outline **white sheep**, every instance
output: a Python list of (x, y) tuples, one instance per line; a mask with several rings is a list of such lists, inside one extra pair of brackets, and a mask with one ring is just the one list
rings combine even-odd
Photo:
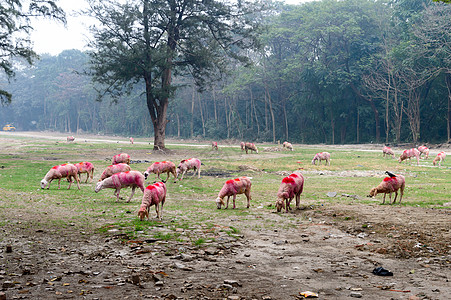
[(163, 210), (163, 206), (165, 202), (167, 190), (166, 185), (162, 182), (158, 182), (154, 184), (147, 186), (145, 190), (140, 208), (138, 212), (138, 215), (141, 221), (145, 218), (149, 219), (149, 210), (152, 205), (155, 205), (156, 214), (158, 219), (162, 220)]
[(181, 177), (180, 180), (182, 180), (184, 176), (185, 173), (189, 170), (194, 169), (194, 172), (192, 176), (194, 176), (197, 169), (198, 174), (198, 178), (200, 178), (201, 166), (201, 162), (199, 159), (195, 158), (191, 158), (186, 160), (182, 160), (178, 166), (176, 171), (177, 177), (177, 179), (181, 173)]
[(223, 198), (227, 196), (227, 203), (225, 207), (227, 210), (229, 201), (230, 196), (233, 196), (233, 210), (236, 207), (235, 202), (237, 194), (245, 194), (247, 199), (247, 208), (251, 207), (250, 206), (251, 194), (250, 196), (251, 188), (251, 183), (250, 178), (244, 176), (235, 179), (227, 180), (224, 185), (220, 191), (216, 200), (217, 208), (220, 209), (222, 205), (225, 205)]
[(392, 158), (395, 158), (395, 155), (393, 151), (390, 147), (386, 146), (384, 146), (382, 151), (383, 153), (383, 157), (392, 156)]
[(425, 159), (428, 159), (429, 155), (429, 148), (425, 146), (419, 146), (418, 149), (418, 151), (421, 153), (419, 154), (421, 158), (422, 153), (423, 154), (425, 155)]
[(45, 189), (46, 186), (48, 190), (50, 186), (50, 184), (54, 179), (58, 179), (58, 189), (60, 189), (60, 183), (62, 178), (67, 178), (68, 182), (69, 180), (69, 185), (68, 189), (70, 189), (72, 182), (72, 178), (74, 178), (77, 183), (78, 189), (80, 189), (78, 173), (78, 171), (77, 167), (72, 164), (61, 164), (63, 165), (58, 165), (53, 167), (49, 170), (45, 176), (41, 181), (41, 189)]
[[(174, 163), (170, 161), (164, 161), (160, 162), (154, 162), (144, 173), (144, 174), (146, 181), (148, 176), (151, 172), (157, 175), (158, 179), (164, 181), (162, 182), (166, 182), (169, 178), (170, 176), (170, 172), (174, 176), (174, 180), (176, 180), (177, 176), (176, 171), (176, 167)], [(164, 174), (162, 173), (167, 173), (167, 179), (163, 180), (160, 178), (160, 174)]]
[(399, 162), (400, 163), (408, 158), (411, 163), (411, 157), (416, 157), (417, 161), (417, 165), (419, 165), (419, 159), (420, 153), (417, 148), (413, 148), (405, 150), (404, 150), (402, 154), (401, 155), (398, 160)]
[(129, 171), (127, 172), (122, 172), (114, 174), (110, 177), (107, 178), (100, 182), (98, 182), (95, 188), (95, 192), (97, 193), (101, 190), (105, 188), (111, 188), (115, 189), (115, 193), (117, 197), (117, 201), (119, 201), (119, 194), (121, 189), (127, 187), (131, 187), (132, 191), (130, 196), (127, 202), (131, 202), (130, 201), (134, 194), (136, 187), (139, 187), (144, 193), (144, 175), (137, 171)]
[(94, 167), (92, 163), (90, 162), (81, 162), (79, 163), (73, 164), (77, 167), (78, 171), (78, 174), (81, 181), (81, 177), (80, 174), (85, 173), (87, 174), (87, 177), (85, 182), (86, 184), (89, 178), (91, 183), (93, 180)]
[(433, 165), (435, 166), (438, 161), (439, 167), (441, 167), (441, 162), (444, 161), (445, 157), (446, 157), (446, 153), (445, 152), (442, 152), (438, 153), (436, 157), (435, 157), (433, 161)]
[(390, 205), (391, 203), (391, 195), (394, 191), (395, 197), (393, 203), (394, 204), (398, 195), (398, 191), (399, 189), (401, 193), (400, 198), (398, 203), (401, 203), (405, 187), (405, 177), (402, 175), (393, 175), (393, 177), (386, 177), (378, 186), (371, 189), (369, 196), (374, 197), (378, 194), (384, 193), (383, 205), (385, 202), (385, 198), (387, 193), (389, 194), (390, 200)]
[(304, 179), (301, 173), (293, 173), (287, 177), (283, 178), (283, 179), (278, 191), (277, 196), (276, 206), (277, 212), (280, 212), (284, 207), (286, 212), (291, 209), (290, 204), (293, 198), (296, 197), (296, 208), (299, 209), (300, 207), (300, 196), (303, 190), (304, 184)]
[(121, 153), (114, 156), (113, 155), (112, 164), (113, 165), (120, 163), (123, 163), (130, 164), (130, 155), (129, 155), (126, 153)]
[(311, 163), (315, 165), (317, 160), (318, 160), (320, 166), (322, 160), (325, 160), (325, 165), (327, 165), (327, 163), (330, 167), (330, 153), (326, 152), (319, 152), (321, 153), (316, 153)]
[(118, 163), (120, 164), (112, 165), (108, 166), (102, 173), (100, 177), (99, 181), (101, 181), (107, 178), (112, 176), (113, 174), (123, 172), (131, 171), (131, 167), (128, 164), (124, 163)]
[(245, 150), (246, 154), (248, 154), (248, 150), (251, 150), (251, 152), (253, 151), (257, 153), (258, 155), (258, 150), (255, 144), (253, 143), (245, 143)]
[(285, 148), (285, 149), (293, 151), (293, 147), (292, 144), (286, 141), (283, 143), (283, 148)]

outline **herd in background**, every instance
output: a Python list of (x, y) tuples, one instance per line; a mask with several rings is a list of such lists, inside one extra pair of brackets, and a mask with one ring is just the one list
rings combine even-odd
[[(131, 194), (127, 201), (129, 203), (138, 187), (144, 193), (138, 213), (139, 220), (149, 219), (149, 208), (154, 205), (158, 219), (162, 219), (163, 206), (165, 202), (167, 191), (166, 183), (172, 174), (176, 183), (178, 178), (182, 180), (187, 171), (194, 170), (193, 176), (197, 173), (199, 179), (202, 162), (198, 159), (194, 158), (182, 160), (177, 167), (170, 161), (153, 162), (144, 173), (131, 170), (130, 163), (130, 156), (124, 152), (112, 157), (112, 164), (104, 169), (95, 188), (96, 193), (105, 188), (115, 189), (115, 193), (118, 202), (121, 188), (131, 187)], [(73, 179), (77, 184), (79, 190), (80, 174), (87, 174), (85, 183), (93, 181), (94, 165), (88, 161), (74, 164), (63, 164), (52, 167), (41, 181), (41, 189), (49, 188), (52, 180), (58, 179), (58, 190), (62, 178), (67, 178), (70, 190)], [(276, 208), (277, 212), (291, 210), (291, 201), (296, 198), (296, 208), (300, 209), (300, 196), (304, 188), (304, 177), (298, 170), (283, 179), (277, 193)], [(215, 201), (219, 210), (223, 205), (227, 210), (230, 197), (233, 197), (233, 208), (235, 208), (236, 195), (245, 194), (247, 201), (247, 208), (250, 208), (252, 177), (243, 176), (238, 178), (227, 180), (220, 191)], [(384, 194), (383, 205), (385, 201), (385, 196), (389, 194), (391, 204), (391, 195), (395, 192), (394, 204), (397, 198), (399, 189), (401, 194), (398, 203), (402, 201), (405, 185), (405, 177), (399, 174), (395, 175), (387, 171), (386, 174), (390, 176), (385, 178), (378, 186), (371, 189), (369, 196), (374, 197), (378, 194)], [(397, 161), (401, 162), (414, 156), (419, 166), (420, 155), (424, 155), (424, 159), (429, 159), (429, 150), (425, 145), (421, 147), (404, 150)], [(330, 153), (326, 152), (315, 153), (311, 164), (321, 163), (324, 159), (326, 165), (330, 165)], [(258, 150), (254, 143), (240, 142), (241, 151), (250, 151), (258, 154)], [(439, 152), (433, 161), (434, 166), (438, 163), (440, 167), (446, 156), (445, 152)], [(159, 182), (144, 187), (145, 181), (151, 173), (155, 174)], [(395, 159), (394, 151), (389, 146), (383, 146), (383, 157), (390, 156)], [(282, 148), (293, 151), (293, 147), (291, 143), (285, 141)], [(212, 142), (212, 150), (218, 150), (218, 142)], [(160, 175), (164, 173), (168, 174), (166, 180), (161, 180)], [(67, 142), (73, 142), (75, 138), (67, 137)], [(133, 144), (133, 138), (130, 138), (129, 142)], [(226, 204), (223, 200), (227, 197)]]

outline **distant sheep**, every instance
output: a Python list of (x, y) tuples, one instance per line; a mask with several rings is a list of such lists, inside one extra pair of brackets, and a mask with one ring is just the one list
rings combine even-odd
[(130, 137), (129, 140), (131, 144), (134, 144), (134, 138), (132, 137)]
[(255, 144), (253, 143), (245, 143), (245, 150), (246, 154), (248, 154), (248, 150), (250, 150), (256, 152), (258, 155), (258, 150)]
[(424, 155), (426, 160), (427, 158), (428, 160), (429, 154), (429, 148), (428, 148), (425, 146), (420, 146), (419, 145), (418, 150), (420, 153), (420, 158), (423, 153)]
[(285, 148), (285, 149), (293, 151), (293, 147), (292, 144), (286, 141), (283, 143), (283, 148)]
[(199, 159), (195, 158), (190, 158), (192, 159), (183, 160), (181, 161), (176, 170), (177, 178), (181, 175), (180, 181), (181, 180), (182, 180), (184, 176), (184, 175), (187, 171), (193, 169), (195, 173), (191, 176), (194, 176), (197, 169), (198, 174), (198, 178), (200, 178), (201, 166), (201, 162)]
[(93, 180), (94, 167), (92, 163), (90, 162), (81, 162), (79, 163), (73, 164), (77, 167), (78, 171), (78, 174), (81, 180), (80, 174), (85, 173), (87, 174), (87, 177), (85, 182), (86, 184), (89, 178), (91, 183)]
[(438, 161), (439, 167), (441, 167), (441, 162), (444, 161), (445, 157), (446, 157), (446, 153), (445, 152), (442, 152), (438, 153), (436, 157), (435, 157), (433, 161), (433, 165), (435, 166)]
[[(148, 176), (151, 172), (157, 175), (158, 179), (164, 182), (165, 182), (169, 179), (170, 175), (170, 173), (174, 175), (174, 180), (176, 180), (177, 176), (176, 171), (176, 167), (174, 163), (170, 161), (164, 161), (160, 162), (154, 162), (144, 173), (144, 174), (146, 181)], [(162, 173), (167, 173), (167, 179), (163, 181), (160, 177), (160, 174), (164, 174)]]
[(293, 173), (287, 177), (283, 178), (283, 179), (278, 191), (277, 196), (276, 206), (277, 212), (280, 212), (284, 207), (286, 212), (291, 209), (290, 204), (293, 198), (296, 197), (296, 208), (299, 209), (300, 207), (300, 196), (303, 190), (304, 183), (304, 179), (301, 173)]
[(313, 159), (312, 162), (315, 166), (317, 159), (320, 166), (322, 160), (325, 160), (325, 165), (327, 165), (327, 163), (330, 167), (330, 153), (326, 152), (322, 152), (315, 154), (315, 155)]
[(113, 156), (112, 163), (112, 165), (119, 164), (119, 163), (123, 163), (130, 164), (130, 155), (129, 155), (126, 153), (120, 153), (120, 154)]
[(112, 176), (113, 174), (123, 172), (131, 171), (131, 167), (127, 164), (123, 163), (118, 163), (120, 164), (112, 165), (108, 166), (103, 172), (100, 177), (99, 181), (101, 181), (107, 178)]
[(403, 160), (409, 159), (409, 161), (411, 161), (411, 157), (416, 157), (417, 161), (417, 165), (419, 165), (419, 160), (420, 152), (415, 148), (411, 148), (413, 149), (408, 149), (403, 151), (403, 152), (399, 158), (398, 160), (400, 164)]
[(145, 218), (149, 219), (149, 210), (152, 205), (155, 205), (156, 214), (158, 219), (162, 220), (163, 210), (163, 206), (165, 202), (167, 190), (166, 185), (162, 182), (158, 182), (154, 184), (147, 186), (145, 190), (140, 208), (138, 212), (138, 215), (141, 221)]
[(390, 200), (390, 205), (391, 203), (391, 195), (394, 191), (395, 197), (393, 201), (393, 205), (396, 201), (396, 199), (398, 195), (398, 190), (400, 190), (401, 195), (398, 203), (401, 203), (405, 187), (405, 179), (403, 175), (397, 175), (394, 177), (386, 177), (378, 186), (371, 189), (369, 196), (374, 197), (378, 194), (384, 193), (383, 205), (385, 202), (385, 198), (387, 193), (389, 194)]
[(395, 155), (393, 151), (390, 147), (386, 146), (384, 146), (382, 151), (383, 153), (383, 157), (392, 156), (392, 158), (395, 158)]
[(41, 181), (41, 188), (44, 189), (47, 187), (48, 190), (50, 186), (50, 184), (54, 179), (58, 179), (58, 189), (60, 189), (60, 183), (62, 178), (67, 178), (69, 182), (69, 186), (68, 189), (70, 189), (72, 182), (72, 178), (74, 178), (77, 183), (78, 189), (80, 189), (78, 173), (78, 171), (77, 167), (72, 164), (61, 164), (63, 165), (58, 165), (53, 167), (49, 170), (45, 176)]
[[(224, 185), (220, 191), (216, 200), (217, 208), (220, 209), (222, 205), (226, 205), (225, 208), (228, 209), (229, 200), (230, 196), (233, 196), (233, 209), (237, 208), (236, 207), (235, 202), (237, 194), (245, 194), (247, 199), (247, 208), (251, 207), (250, 206), (251, 194), (250, 196), (251, 188), (251, 183), (250, 178), (244, 176), (235, 179), (227, 180)], [(223, 198), (227, 196), (227, 204), (224, 203)]]
[(105, 188), (112, 188), (116, 190), (115, 193), (117, 197), (117, 201), (119, 201), (119, 194), (121, 189), (127, 187), (131, 187), (132, 191), (130, 196), (127, 202), (131, 202), (130, 201), (134, 194), (136, 187), (139, 187), (144, 193), (144, 175), (137, 171), (129, 171), (127, 172), (123, 172), (114, 174), (110, 177), (107, 178), (100, 182), (98, 182), (95, 188), (95, 192), (97, 193), (101, 190)]
[(67, 142), (73, 142), (75, 139), (75, 137), (71, 136), (67, 136)]
[(214, 141), (212, 143), (212, 150), (216, 150), (217, 152), (218, 148), (218, 143)]
[(243, 142), (240, 143), (241, 151), (245, 151), (245, 143)]

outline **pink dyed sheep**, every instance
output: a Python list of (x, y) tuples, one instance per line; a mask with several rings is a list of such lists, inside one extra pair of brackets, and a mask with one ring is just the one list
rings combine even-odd
[(330, 153), (326, 152), (320, 152), (315, 155), (311, 163), (315, 165), (317, 160), (318, 160), (320, 166), (322, 160), (325, 160), (325, 165), (327, 165), (327, 163), (330, 167)]
[(436, 157), (435, 157), (433, 161), (433, 165), (435, 166), (438, 161), (439, 167), (441, 167), (441, 162), (444, 161), (445, 157), (446, 157), (446, 153), (445, 152), (442, 152), (438, 153)]
[[(177, 176), (176, 171), (176, 167), (174, 163), (170, 161), (164, 161), (160, 162), (156, 162), (151, 165), (144, 173), (144, 174), (146, 180), (148, 176), (151, 172), (157, 175), (158, 179), (164, 182), (165, 182), (169, 179), (170, 175), (170, 173), (174, 175), (174, 180), (176, 180)], [(167, 173), (167, 179), (163, 180), (160, 178), (160, 174), (164, 174), (162, 173)]]
[(73, 142), (75, 139), (75, 137), (71, 136), (67, 136), (67, 142)]
[(130, 155), (129, 155), (125, 153), (120, 153), (120, 154), (113, 156), (112, 163), (112, 165), (118, 164), (120, 163), (124, 163), (129, 164), (130, 162)]
[(198, 178), (200, 178), (201, 166), (201, 162), (199, 159), (195, 158), (191, 158), (186, 160), (182, 160), (178, 166), (176, 171), (177, 175), (177, 179), (181, 173), (182, 175), (180, 179), (181, 180), (182, 180), (184, 175), (188, 170), (193, 169), (194, 169), (194, 172), (192, 176), (194, 176), (197, 169), (198, 174)]
[(395, 155), (393, 151), (390, 147), (384, 146), (383, 151), (382, 149), (383, 155), (383, 157), (389, 156), (389, 155), (393, 157), (391, 158), (395, 158)]
[(243, 142), (240, 143), (241, 151), (244, 151), (245, 149), (245, 143)]
[(124, 163), (118, 163), (120, 164), (112, 165), (108, 166), (103, 172), (100, 177), (99, 181), (101, 181), (107, 178), (112, 176), (113, 174), (123, 172), (131, 171), (131, 169), (129, 165)]
[(385, 198), (387, 193), (389, 194), (390, 200), (390, 205), (391, 203), (391, 195), (394, 191), (395, 197), (393, 203), (394, 204), (398, 195), (398, 190), (400, 190), (401, 194), (400, 198), (398, 203), (400, 203), (402, 199), (404, 191), (405, 185), (405, 179), (403, 175), (393, 175), (396, 177), (386, 177), (378, 186), (371, 189), (370, 194), (369, 196), (374, 197), (378, 194), (383, 193), (384, 193), (384, 197), (383, 204), (385, 203)]
[(292, 144), (286, 141), (283, 143), (283, 148), (287, 148), (285, 149), (293, 151), (293, 147)]
[[(79, 163), (73, 164), (77, 167), (78, 171), (78, 175), (85, 173), (88, 175), (85, 182), (86, 184), (89, 178), (91, 183), (93, 179), (94, 168), (93, 164), (89, 162), (81, 162)], [(81, 180), (81, 177), (80, 178)]]
[(131, 144), (134, 144), (134, 138), (132, 137), (130, 137), (129, 140)]
[(277, 195), (276, 208), (279, 213), (284, 207), (287, 213), (289, 209), (291, 210), (290, 204), (292, 199), (296, 196), (296, 208), (299, 209), (300, 207), (300, 196), (303, 190), (304, 183), (304, 179), (301, 173), (293, 173), (287, 177), (283, 179), (278, 191)]
[(409, 159), (409, 161), (411, 161), (411, 157), (416, 157), (417, 161), (417, 165), (419, 165), (419, 160), (420, 152), (415, 148), (411, 148), (413, 149), (408, 149), (403, 151), (403, 152), (399, 158), (399, 163), (400, 163), (404, 160)]
[(212, 141), (212, 150), (218, 150), (218, 143), (214, 141), (213, 143)]
[(255, 151), (258, 155), (258, 150), (255, 144), (253, 143), (245, 143), (245, 150), (246, 154), (248, 154), (248, 150)]
[(50, 186), (50, 184), (54, 179), (58, 179), (58, 189), (60, 189), (60, 186), (61, 178), (67, 178), (69, 182), (69, 186), (68, 189), (70, 189), (72, 182), (72, 178), (74, 178), (77, 183), (78, 189), (80, 189), (78, 173), (78, 171), (77, 167), (72, 164), (61, 164), (63, 165), (58, 165), (53, 167), (49, 170), (45, 176), (41, 181), (41, 189), (45, 189), (46, 185), (48, 190)]
[(220, 191), (216, 200), (217, 208), (220, 209), (222, 205), (225, 205), (223, 198), (227, 196), (227, 203), (225, 207), (227, 210), (230, 196), (233, 196), (233, 210), (236, 206), (235, 203), (236, 195), (245, 193), (247, 200), (247, 208), (251, 207), (250, 206), (251, 194), (250, 196), (251, 188), (251, 183), (250, 178), (244, 176), (235, 179), (227, 180), (224, 185)]
[(425, 159), (428, 159), (429, 155), (429, 149), (425, 146), (420, 146), (419, 145), (418, 150), (420, 153), (420, 158), (422, 153), (423, 154), (425, 155)]
[[(152, 185), (147, 186), (145, 190), (140, 208), (138, 212), (138, 215), (141, 221), (145, 218), (149, 219), (149, 210), (152, 205), (155, 205), (155, 209), (157, 214), (157, 218), (161, 220), (163, 212), (163, 206), (165, 202), (167, 190), (165, 184), (161, 182), (159, 182)], [(160, 207), (161, 204), (161, 209)]]
[(116, 190), (115, 193), (117, 197), (117, 201), (119, 201), (119, 194), (121, 189), (127, 187), (131, 187), (132, 191), (130, 196), (127, 202), (131, 202), (130, 201), (134, 194), (136, 187), (139, 187), (144, 193), (144, 175), (137, 171), (129, 171), (127, 172), (123, 172), (114, 174), (110, 177), (107, 178), (100, 182), (98, 182), (95, 188), (95, 192), (97, 193), (101, 190), (105, 188), (113, 188)]

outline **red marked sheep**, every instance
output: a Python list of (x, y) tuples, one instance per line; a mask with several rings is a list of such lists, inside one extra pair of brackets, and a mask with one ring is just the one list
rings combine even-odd
[(130, 162), (130, 155), (129, 155), (125, 153), (121, 153), (114, 156), (113, 155), (112, 164), (113, 165), (121, 163), (124, 163), (129, 164)]
[(313, 159), (312, 162), (315, 166), (317, 159), (320, 166), (322, 160), (325, 160), (325, 165), (327, 165), (327, 163), (330, 167), (330, 153), (326, 152), (322, 152), (315, 154), (315, 155)]
[(247, 199), (247, 208), (251, 207), (250, 206), (251, 194), (250, 196), (251, 188), (251, 183), (250, 178), (244, 176), (235, 179), (227, 180), (224, 185), (220, 191), (216, 200), (217, 208), (220, 209), (222, 205), (225, 205), (223, 198), (227, 196), (227, 203), (225, 207), (227, 210), (229, 201), (230, 196), (233, 196), (233, 209), (237, 208), (236, 207), (235, 202), (237, 194), (245, 194)]
[(67, 136), (67, 142), (73, 142), (75, 139), (75, 137), (71, 136)]
[[(156, 162), (151, 165), (144, 173), (144, 174), (146, 180), (148, 176), (151, 172), (157, 175), (158, 179), (164, 182), (165, 182), (169, 179), (170, 175), (170, 173), (174, 175), (174, 180), (176, 180), (177, 176), (176, 171), (176, 167), (174, 163), (170, 161), (164, 161), (160, 162)], [(167, 179), (163, 180), (160, 178), (160, 174), (164, 174), (162, 173), (167, 173)]]
[(433, 161), (433, 165), (435, 166), (438, 161), (439, 167), (441, 167), (441, 162), (444, 161), (445, 157), (446, 157), (446, 153), (445, 152), (442, 152), (438, 153), (436, 157), (435, 157)]
[(181, 173), (181, 177), (180, 180), (182, 180), (184, 176), (185, 173), (189, 170), (193, 169), (194, 170), (193, 177), (195, 174), (197, 169), (198, 174), (198, 178), (200, 178), (201, 166), (201, 162), (199, 159), (195, 158), (190, 158), (192, 159), (182, 160), (178, 166), (176, 171), (177, 177), (177, 179)]
[(411, 157), (416, 157), (417, 161), (417, 165), (419, 165), (419, 160), (420, 152), (415, 148), (411, 148), (413, 149), (408, 149), (403, 151), (403, 152), (399, 158), (399, 163), (400, 163), (404, 160), (409, 159), (410, 163), (411, 161)]
[(149, 219), (149, 210), (152, 205), (155, 205), (156, 214), (158, 219), (162, 220), (163, 206), (165, 202), (167, 190), (165, 184), (162, 182), (157, 182), (157, 183), (147, 186), (145, 190), (140, 208), (138, 212), (138, 215), (141, 221), (145, 218)]
[(398, 190), (400, 190), (401, 195), (398, 203), (401, 203), (405, 187), (405, 179), (403, 175), (396, 175), (396, 177), (386, 177), (378, 186), (371, 189), (370, 194), (369, 196), (374, 197), (378, 194), (384, 193), (384, 199), (382, 204), (384, 204), (386, 195), (388, 192), (390, 199), (390, 205), (391, 203), (391, 195), (394, 191), (395, 197), (393, 201), (393, 205), (396, 201), (396, 199), (398, 195)]
[(129, 140), (131, 144), (134, 144), (134, 138), (132, 137), (130, 137)]
[(291, 209), (290, 204), (293, 198), (296, 197), (296, 208), (299, 209), (300, 207), (300, 196), (303, 190), (304, 183), (304, 179), (301, 173), (293, 173), (287, 177), (283, 178), (283, 179), (278, 191), (277, 196), (276, 206), (277, 212), (280, 212), (284, 207), (286, 212)]
[(112, 176), (113, 174), (123, 172), (131, 171), (131, 167), (127, 164), (123, 163), (118, 163), (120, 164), (112, 165), (108, 166), (103, 172), (100, 177), (99, 181), (101, 181), (107, 178)]
[(428, 159), (429, 155), (429, 149), (425, 146), (419, 146), (418, 149), (419, 152), (421, 153), (419, 154), (421, 158), (422, 153), (423, 155), (424, 153), (425, 159)]
[(89, 178), (91, 183), (93, 180), (94, 167), (92, 163), (88, 162), (81, 162), (79, 163), (73, 164), (77, 167), (78, 171), (78, 174), (81, 181), (81, 177), (80, 174), (85, 173), (87, 174), (87, 177), (85, 182), (86, 184)]
[(395, 155), (393, 151), (390, 147), (384, 146), (384, 147), (382, 151), (383, 153), (383, 157), (392, 156), (392, 158), (395, 158)]
[(123, 172), (114, 174), (110, 177), (107, 178), (100, 182), (98, 182), (95, 188), (95, 192), (97, 193), (101, 190), (105, 188), (112, 188), (116, 190), (115, 193), (117, 197), (117, 201), (119, 201), (119, 194), (121, 189), (127, 187), (131, 187), (132, 191), (130, 196), (127, 202), (131, 202), (130, 201), (134, 194), (136, 187), (139, 187), (144, 193), (144, 175), (137, 171), (129, 171), (127, 172)]
[(293, 151), (293, 147), (292, 144), (286, 141), (283, 143), (283, 148), (285, 148), (285, 149)]
[(212, 150), (218, 150), (218, 143), (214, 141), (212, 143)]
[(258, 155), (258, 150), (255, 144), (253, 143), (245, 143), (245, 150), (246, 154), (248, 154), (248, 150), (251, 150), (251, 152), (253, 151), (257, 153)]
[(72, 164), (61, 164), (63, 165), (58, 165), (53, 167), (49, 170), (45, 176), (41, 181), (41, 189), (45, 189), (46, 186), (48, 190), (50, 186), (50, 184), (54, 179), (58, 179), (58, 189), (60, 189), (60, 183), (62, 178), (67, 178), (69, 182), (69, 186), (68, 189), (70, 189), (72, 182), (72, 178), (74, 178), (77, 183), (78, 189), (80, 189), (78, 173), (78, 171), (77, 167)]

